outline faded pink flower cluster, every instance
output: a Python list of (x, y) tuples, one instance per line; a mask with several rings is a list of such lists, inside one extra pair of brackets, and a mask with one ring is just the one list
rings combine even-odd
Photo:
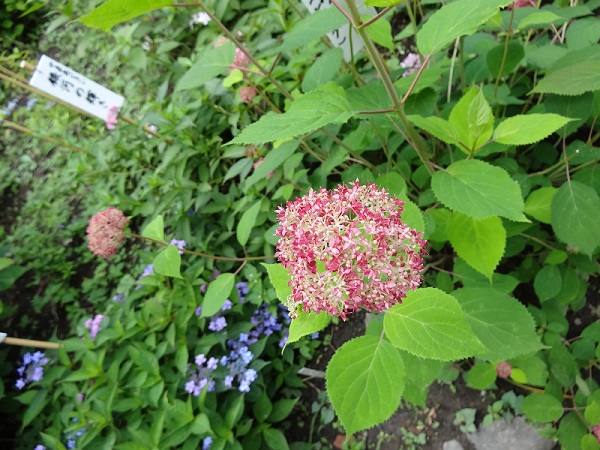
[(240, 48), (236, 48), (235, 50), (235, 54), (233, 62), (229, 69), (231, 71), (235, 69), (243, 69), (247, 68), (250, 64), (250, 59), (246, 55)]
[(124, 232), (129, 220), (122, 211), (115, 207), (110, 207), (105, 210), (97, 213), (90, 220), (86, 231), (88, 242), (88, 247), (96, 256), (100, 256), (107, 259), (116, 253), (118, 248), (125, 239)]
[(416, 289), (421, 283), (423, 269), (422, 256), (426, 242), (421, 238), (422, 234), (408, 227), (400, 218), (405, 203), (373, 185), (360, 186), (358, 180), (349, 186), (341, 185), (333, 191), (321, 189), (318, 193), (312, 190), (305, 196), (277, 209), (279, 225), (275, 235), (280, 237), (277, 246), (276, 256), (291, 275), (290, 285), (292, 292), (286, 302), (291, 318), (296, 317), (299, 305), (304, 311), (325, 312), (345, 320), (347, 315), (362, 307), (370, 311), (382, 311), (403, 300), (408, 290)]
[(496, 366), (496, 370), (498, 378), (506, 379), (510, 377), (512, 372), (512, 367), (509, 362), (503, 361), (499, 362)]
[(421, 67), (422, 64), (419, 55), (414, 53), (409, 53), (405, 58), (400, 64), (400, 67), (406, 69), (402, 76), (407, 77), (418, 71)]
[(239, 96), (242, 102), (246, 103), (250, 103), (256, 96), (257, 94), (256, 89), (252, 86), (246, 86), (241, 88), (239, 92)]

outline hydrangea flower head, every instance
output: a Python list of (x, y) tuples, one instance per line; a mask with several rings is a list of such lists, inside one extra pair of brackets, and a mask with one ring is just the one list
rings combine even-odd
[(256, 89), (252, 86), (248, 85), (250, 86), (245, 86), (241, 88), (239, 92), (239, 96), (242, 102), (245, 103), (250, 103), (256, 97), (257, 93)]
[(91, 218), (86, 231), (88, 242), (88, 247), (96, 256), (100, 256), (108, 259), (117, 252), (118, 247), (122, 244), (125, 239), (124, 231), (129, 221), (122, 211), (115, 207), (110, 207), (105, 210), (97, 213)]
[(509, 378), (511, 375), (512, 370), (512, 366), (508, 362), (504, 361), (497, 363), (496, 368), (497, 376), (500, 378), (505, 379)]
[(239, 48), (235, 48), (235, 55), (232, 64), (229, 69), (230, 71), (236, 69), (236, 68), (243, 69), (247, 68), (250, 64), (250, 60), (246, 54)]
[(407, 226), (401, 219), (404, 203), (373, 184), (360, 186), (358, 180), (348, 186), (342, 185), (331, 191), (324, 189), (316, 192), (311, 189), (307, 195), (278, 208), (277, 213), (280, 225), (275, 234), (280, 237), (277, 246), (276, 256), (291, 275), (290, 285), (292, 292), (285, 303), (293, 319), (296, 315), (300, 305), (304, 311), (325, 312), (345, 320), (346, 315), (360, 308), (380, 312), (403, 300), (407, 291), (415, 289), (421, 284), (423, 270), (422, 255), (426, 241), (421, 238), (422, 234)]

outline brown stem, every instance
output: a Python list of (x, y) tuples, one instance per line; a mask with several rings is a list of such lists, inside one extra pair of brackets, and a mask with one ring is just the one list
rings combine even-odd
[(59, 343), (43, 341), (15, 338), (7, 337), (2, 341), (0, 343), (11, 345), (27, 347), (32, 347), (54, 349), (58, 349), (63, 347), (63, 345)]

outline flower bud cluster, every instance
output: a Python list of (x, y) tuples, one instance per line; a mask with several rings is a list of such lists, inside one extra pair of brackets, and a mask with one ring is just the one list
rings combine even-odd
[(305, 311), (323, 312), (343, 318), (360, 308), (380, 312), (403, 300), (407, 291), (415, 289), (421, 284), (423, 269), (422, 255), (426, 241), (421, 238), (422, 234), (407, 226), (400, 218), (405, 203), (373, 185), (360, 186), (358, 180), (349, 186), (341, 185), (333, 191), (322, 189), (318, 192), (312, 190), (306, 195), (277, 209), (279, 226), (275, 234), (278, 238), (276, 256), (290, 274), (292, 292), (285, 303), (294, 319), (300, 306)]
[(125, 239), (124, 231), (129, 221), (122, 211), (114, 207), (110, 207), (105, 210), (97, 213), (91, 218), (86, 231), (88, 242), (88, 247), (96, 256), (100, 256), (107, 259), (116, 254), (118, 247), (122, 244)]
[(34, 353), (24, 353), (22, 360), (22, 365), (17, 370), (19, 377), (15, 383), (16, 388), (20, 390), (28, 384), (34, 382), (38, 382), (42, 380), (44, 373), (44, 367), (49, 361), (43, 352), (37, 351)]

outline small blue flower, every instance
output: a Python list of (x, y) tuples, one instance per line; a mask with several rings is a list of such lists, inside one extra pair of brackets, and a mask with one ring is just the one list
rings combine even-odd
[(212, 331), (218, 332), (225, 328), (227, 325), (226, 319), (223, 317), (219, 317), (217, 318), (212, 320), (209, 324), (208, 329)]
[(224, 303), (222, 307), (221, 306), (221, 311), (226, 311), (232, 308), (232, 304), (231, 300), (227, 299)]
[(212, 442), (212, 438), (211, 437), (207, 437), (203, 440), (202, 445), (202, 450), (209, 450), (211, 446)]
[(18, 378), (15, 384), (16, 388), (20, 390), (24, 387), (26, 383), (25, 383), (24, 379), (20, 378)]

